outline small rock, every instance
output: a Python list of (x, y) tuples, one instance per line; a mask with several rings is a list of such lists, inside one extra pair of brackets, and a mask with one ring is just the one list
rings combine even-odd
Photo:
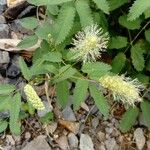
[(48, 101), (43, 101), (43, 103), (45, 107), (45, 109), (43, 110), (38, 110), (38, 116), (41, 117), (45, 116), (46, 114), (52, 111), (52, 109), (49, 104)]
[(7, 5), (7, 1), (5, 0), (0, 0), (0, 14), (6, 9)]
[(150, 150), (150, 140), (148, 140), (147, 143), (147, 150)]
[(9, 145), (15, 145), (15, 141), (11, 135), (6, 135), (6, 141), (8, 144)]
[(105, 139), (105, 133), (101, 132), (100, 130), (97, 134), (97, 136), (100, 142), (104, 141)]
[(33, 140), (26, 145), (22, 150), (51, 150), (51, 147), (50, 147), (45, 139), (45, 136), (39, 136)]
[(62, 112), (63, 117), (65, 120), (72, 121), (76, 121), (76, 118), (74, 113), (70, 106), (66, 106), (66, 107)]
[(111, 134), (113, 131), (113, 127), (106, 127), (105, 129), (106, 133)]
[(80, 146), (79, 144), (80, 150), (94, 150), (94, 146), (91, 138), (88, 134), (81, 134), (80, 141)]
[(137, 128), (134, 132), (134, 137), (136, 144), (137, 148), (140, 150), (142, 150), (145, 144), (146, 139), (145, 138), (143, 130), (141, 128)]
[(7, 77), (11, 78), (15, 78), (19, 76), (20, 74), (20, 68), (17, 68), (19, 67), (14, 64), (13, 64), (9, 66), (6, 72)]
[(115, 139), (114, 138), (110, 138), (105, 141), (106, 149), (109, 150), (114, 150), (117, 144)]
[(9, 30), (9, 26), (6, 24), (0, 24), (0, 39), (10, 38), (8, 37), (10, 37)]
[(69, 146), (67, 138), (64, 134), (63, 136), (59, 137), (56, 141), (61, 149), (62, 150), (68, 150), (69, 148)]
[(69, 133), (68, 137), (68, 141), (71, 149), (74, 149), (78, 147), (78, 138), (74, 135), (76, 134), (70, 133)]
[(92, 125), (95, 130), (99, 124), (99, 119), (96, 117), (92, 119)]
[(6, 22), (5, 18), (3, 17), (5, 16), (0, 15), (0, 24), (5, 24)]
[(25, 135), (25, 139), (27, 139), (27, 140), (31, 138), (31, 136), (30, 132), (26, 132)]
[(47, 125), (47, 129), (50, 134), (53, 134), (57, 128), (58, 124), (55, 122), (54, 122), (49, 125)]
[(9, 53), (5, 51), (0, 51), (0, 70), (5, 69), (6, 69), (10, 61)]

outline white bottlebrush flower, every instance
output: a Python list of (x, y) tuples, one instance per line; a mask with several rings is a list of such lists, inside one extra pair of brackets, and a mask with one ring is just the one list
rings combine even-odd
[(26, 96), (28, 101), (32, 104), (35, 109), (41, 110), (45, 109), (45, 107), (43, 103), (39, 97), (36, 92), (31, 85), (27, 84), (24, 88), (24, 92)]
[(73, 39), (73, 42), (74, 48), (71, 49), (74, 50), (75, 54), (74, 59), (82, 60), (85, 64), (85, 62), (89, 62), (96, 61), (96, 58), (101, 57), (101, 52), (105, 51), (107, 47), (109, 38), (108, 33), (103, 33), (103, 29), (98, 27), (97, 25), (93, 25), (85, 28), (84, 31), (81, 32), (81, 31), (75, 35), (75, 39)]
[(114, 100), (120, 100), (124, 103), (129, 105), (133, 105), (134, 107), (134, 103), (137, 102), (141, 102), (142, 100), (142, 98), (140, 96), (140, 91), (144, 89), (144, 86), (142, 84), (141, 85), (137, 79), (132, 80), (131, 78), (127, 77), (123, 76), (125, 75), (118, 76), (120, 75), (109, 76), (111, 75), (106, 75), (102, 77), (99, 80), (101, 86), (111, 91), (113, 96)]

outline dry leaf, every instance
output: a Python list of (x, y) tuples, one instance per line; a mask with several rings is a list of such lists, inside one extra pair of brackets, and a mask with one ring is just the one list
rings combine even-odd
[(10, 7), (11, 7), (20, 3), (24, 1), (27, 1), (25, 0), (7, 0), (7, 6)]

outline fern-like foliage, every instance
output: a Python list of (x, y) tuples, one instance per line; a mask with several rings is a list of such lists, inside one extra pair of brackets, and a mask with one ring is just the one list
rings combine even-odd
[(96, 3), (97, 7), (103, 11), (104, 13), (109, 14), (109, 2), (108, 4), (107, 0), (93, 0), (94, 3)]
[(74, 21), (75, 13), (76, 12), (74, 7), (69, 5), (64, 5), (61, 9), (55, 24), (54, 25), (54, 38), (55, 36), (56, 45), (57, 45), (64, 41), (65, 39), (68, 35), (73, 26)]
[(90, 3), (86, 0), (78, 0), (77, 2), (76, 0), (75, 6), (76, 4), (76, 9), (78, 13), (80, 18), (81, 25), (84, 29), (86, 26), (92, 25), (94, 23), (92, 14), (89, 4)]
[(128, 16), (129, 21), (130, 20), (134, 20), (139, 17), (142, 13), (148, 9), (150, 9), (150, 0), (135, 0), (135, 1), (130, 9)]

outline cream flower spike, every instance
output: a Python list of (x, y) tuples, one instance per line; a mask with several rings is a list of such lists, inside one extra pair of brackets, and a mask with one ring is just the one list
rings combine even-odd
[(114, 100), (121, 100), (123, 103), (134, 106), (134, 103), (137, 102), (141, 102), (142, 100), (142, 98), (140, 96), (140, 90), (141, 92), (144, 88), (144, 86), (143, 85), (139, 83), (137, 79), (132, 80), (131, 78), (127, 77), (126, 77), (123, 75), (120, 76), (118, 75), (113, 76), (107, 75), (104, 76), (99, 79), (99, 81), (100, 83), (102, 87), (103, 87), (111, 91), (113, 96)]
[(41, 110), (45, 109), (45, 107), (41, 100), (31, 85), (27, 84), (24, 88), (24, 92), (26, 96), (28, 101), (32, 104), (35, 109)]
[(105, 50), (107, 47), (109, 38), (108, 33), (103, 33), (103, 29), (102, 28), (98, 28), (98, 25), (93, 25), (85, 28), (84, 31), (81, 32), (81, 31), (75, 35), (75, 39), (73, 39), (73, 43), (72, 43), (74, 46), (75, 47), (70, 50), (74, 50), (75, 54), (76, 54), (74, 58), (75, 59), (82, 60), (84, 64), (86, 62), (91, 62), (96, 61), (96, 58), (101, 57), (101, 52), (105, 51)]

